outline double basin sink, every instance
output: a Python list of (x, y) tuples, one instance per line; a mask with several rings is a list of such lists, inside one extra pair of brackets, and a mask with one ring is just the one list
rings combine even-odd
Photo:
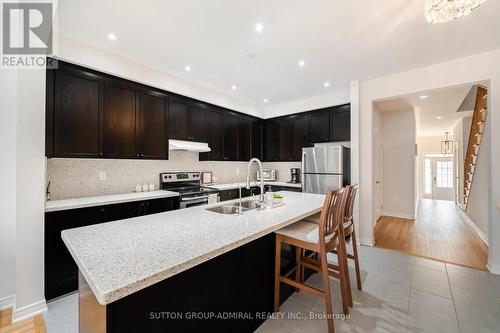
[[(240, 211), (240, 202), (235, 202), (216, 206), (211, 208), (207, 208), (206, 210), (217, 213), (222, 214), (230, 215), (234, 214), (238, 214)], [(261, 209), (262, 206), (255, 200), (248, 201), (241, 201), (241, 213), (247, 212), (252, 210)]]

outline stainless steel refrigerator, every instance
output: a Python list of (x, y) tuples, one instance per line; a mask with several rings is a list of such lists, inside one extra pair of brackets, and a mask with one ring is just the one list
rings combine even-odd
[(324, 194), (328, 191), (337, 190), (350, 183), (350, 149), (340, 145), (324, 145), (311, 148), (302, 148), (302, 192)]

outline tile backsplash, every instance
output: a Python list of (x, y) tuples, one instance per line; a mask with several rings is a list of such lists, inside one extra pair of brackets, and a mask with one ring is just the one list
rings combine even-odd
[[(170, 151), (168, 160), (119, 160), (97, 159), (64, 159), (56, 158), (47, 160), (47, 180), (51, 182), (51, 200), (67, 199), (90, 196), (133, 192), (136, 184), (154, 183), (156, 190), (159, 186), (159, 173), (163, 172), (188, 171), (210, 171), (218, 178), (217, 183), (227, 183), (245, 181), (248, 162), (231, 162), (199, 161), (198, 154), (179, 151)], [(264, 168), (277, 168), (279, 181), (290, 181), (289, 168), (300, 167), (300, 162), (286, 162), (280, 163), (275, 162), (271, 163), (263, 163)]]

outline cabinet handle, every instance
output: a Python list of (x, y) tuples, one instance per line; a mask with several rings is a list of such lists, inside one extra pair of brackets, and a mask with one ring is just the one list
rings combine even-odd
[(103, 152), (99, 152), (99, 155), (102, 156), (103, 156)]
[(136, 154), (136, 157), (140, 157), (140, 154)]

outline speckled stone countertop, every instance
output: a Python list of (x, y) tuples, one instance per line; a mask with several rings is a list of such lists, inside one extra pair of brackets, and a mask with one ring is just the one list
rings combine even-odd
[[(246, 182), (238, 182), (238, 183), (216, 184), (211, 185), (207, 185), (207, 187), (218, 188), (216, 189), (222, 190), (226, 190), (233, 189), (241, 187), (243, 188), (246, 187)], [(301, 188), (301, 184), (299, 183), (294, 183), (282, 182), (276, 181), (278, 182), (264, 182), (265, 186), (269, 185), (282, 186), (288, 187)], [(256, 185), (253, 181), (251, 186), (258, 186), (259, 182), (255, 182), (257, 183)]]
[(162, 190), (156, 190), (158, 191), (143, 192), (139, 192), (120, 194), (96, 196), (62, 200), (46, 201), (45, 212), (49, 212), (73, 209), (104, 205), (135, 201), (155, 199), (179, 196), (177, 192), (166, 191)]
[(273, 209), (247, 211), (241, 215), (226, 215), (208, 211), (205, 209), (222, 204), (199, 206), (129, 219), (66, 230), (62, 231), (62, 238), (79, 268), (100, 304), (106, 305), (199, 264), (300, 220), (321, 210), (324, 199), (324, 195), (282, 191), (284, 205)]

